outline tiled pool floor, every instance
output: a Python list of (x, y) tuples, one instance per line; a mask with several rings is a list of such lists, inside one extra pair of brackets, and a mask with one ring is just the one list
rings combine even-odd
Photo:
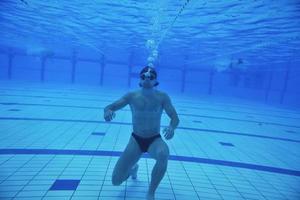
[[(120, 186), (113, 186), (110, 181), (113, 167), (128, 141), (131, 133), (131, 114), (128, 106), (118, 112), (114, 121), (108, 123), (103, 120), (103, 107), (120, 97), (123, 93), (119, 91), (105, 90), (100, 88), (67, 86), (59, 87), (52, 85), (9, 83), (5, 82), (0, 84), (0, 199), (138, 199), (143, 199), (146, 193), (155, 161), (146, 154), (139, 160), (138, 180), (129, 179)], [(218, 200), (253, 199), (272, 200), (300, 200), (300, 112), (247, 102), (200, 99), (196, 100), (182, 96), (174, 96), (170, 95), (181, 121), (173, 139), (166, 141), (170, 149), (170, 156), (168, 169), (156, 193), (156, 199), (189, 199)], [(169, 118), (164, 114), (162, 118), (162, 126), (169, 124)]]

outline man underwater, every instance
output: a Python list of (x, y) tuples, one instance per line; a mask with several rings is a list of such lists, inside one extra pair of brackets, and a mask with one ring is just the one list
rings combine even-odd
[(112, 185), (118, 185), (127, 180), (130, 175), (135, 180), (137, 177), (138, 165), (137, 163), (143, 153), (148, 152), (150, 157), (156, 160), (151, 176), (151, 180), (146, 198), (150, 200), (154, 199), (156, 189), (163, 178), (167, 168), (169, 153), (169, 149), (165, 141), (161, 138), (160, 131), (160, 122), (163, 109), (171, 119), (169, 126), (163, 130), (164, 136), (166, 140), (173, 138), (175, 129), (179, 123), (179, 119), (176, 111), (171, 102), (170, 98), (166, 93), (159, 91), (154, 87), (158, 85), (157, 78), (157, 74), (154, 68), (146, 66), (140, 71), (140, 84), (141, 90), (129, 92), (121, 98), (113, 103), (105, 107), (104, 112), (104, 118), (106, 121), (110, 121), (115, 117), (115, 112), (129, 104), (132, 114), (133, 131), (126, 147), (124, 151), (118, 160), (114, 168), (112, 176)]

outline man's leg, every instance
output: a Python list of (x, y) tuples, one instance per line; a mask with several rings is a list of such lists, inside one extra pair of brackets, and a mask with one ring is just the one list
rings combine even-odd
[(112, 176), (112, 184), (115, 185), (119, 185), (123, 183), (129, 177), (133, 167), (137, 167), (135, 165), (138, 161), (142, 153), (137, 143), (133, 137), (131, 135), (131, 137), (127, 146), (122, 154), (118, 160), (114, 168)]
[(154, 194), (159, 184), (163, 178), (167, 168), (169, 153), (169, 149), (166, 143), (160, 138), (158, 138), (151, 144), (148, 150), (149, 155), (156, 160), (156, 164), (153, 168), (151, 176), (151, 180), (148, 192), (148, 197), (149, 199), (154, 198)]

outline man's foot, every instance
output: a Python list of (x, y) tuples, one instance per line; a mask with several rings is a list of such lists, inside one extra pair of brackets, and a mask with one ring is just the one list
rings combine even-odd
[(131, 169), (131, 173), (130, 174), (132, 178), (132, 179), (136, 179), (137, 177), (137, 173), (139, 165), (138, 164), (134, 164), (136, 165)]
[(146, 197), (147, 200), (154, 200), (155, 198), (154, 199), (154, 194), (148, 193)]

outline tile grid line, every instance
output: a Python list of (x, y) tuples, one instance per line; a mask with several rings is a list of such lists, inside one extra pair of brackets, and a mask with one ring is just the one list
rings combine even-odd
[[(94, 158), (94, 156), (90, 156), (92, 157), (90, 158), (88, 163), (85, 167), (84, 173), (83, 171), (80, 179), (80, 181), (81, 181), (85, 174), (91, 163)], [(82, 144), (80, 148), (78, 149), (82, 150), (82, 149), (86, 143), (89, 139), (90, 136), (91, 138), (91, 135), (89, 135)], [(80, 135), (82, 129), (84, 129), (85, 125), (84, 123), (83, 125), (78, 131)], [(70, 198), (72, 198), (74, 195), (76, 191), (75, 189), (74, 192), (72, 194)], [(79, 183), (80, 185), (80, 182)]]
[[(260, 138), (266, 139), (277, 140), (287, 142), (291, 142), (300, 143), (300, 140), (291, 139), (287, 138), (275, 137), (262, 135), (246, 133), (243, 133), (228, 131), (217, 130), (209, 129), (192, 128), (186, 127), (178, 127), (177, 129), (183, 130), (187, 130), (196, 131), (200, 134), (203, 132), (211, 134), (219, 133), (221, 134), (242, 136)], [(13, 117), (0, 117), (0, 120), (25, 120), (32, 121), (30, 120), (37, 121), (53, 121), (68, 122), (87, 123), (85, 122), (92, 123), (100, 123), (105, 124), (108, 122), (102, 121), (92, 120), (88, 120), (68, 119), (63, 119), (35, 118), (27, 118), (21, 117), (23, 118)], [(110, 124), (128, 125), (132, 125), (131, 123), (115, 122), (110, 122)], [(166, 126), (162, 126), (160, 127), (164, 127)]]
[[(28, 148), (34, 144), (34, 143), (38, 143), (40, 141), (44, 138), (46, 138), (49, 134), (50, 132), (50, 134), (54, 132), (56, 132), (54, 131), (58, 129), (62, 126), (59, 124), (54, 125), (56, 126), (51, 126), (51, 130), (49, 127), (45, 130), (47, 131), (43, 131), (43, 134), (30, 144), (27, 145)], [(48, 143), (44, 148), (46, 149), (51, 143)], [(65, 134), (66, 130), (65, 130), (62, 135), (59, 136), (61, 136)], [(40, 123), (39, 125), (40, 127), (38, 128), (42, 127)], [(72, 122), (70, 126), (73, 124)]]
[[(184, 170), (194, 190), (194, 191), (196, 194), (199, 200), (200, 198), (200, 197), (197, 191), (196, 190), (194, 185), (188, 173), (187, 172), (187, 171), (183, 163), (184, 162), (180, 162), (180, 164)], [(188, 150), (189, 154), (189, 155), (194, 156), (194, 155), (190, 149), (186, 144), (184, 141), (186, 140), (180, 140), (185, 148)], [(178, 154), (176, 150), (176, 148), (175, 148), (173, 143), (169, 143), (172, 145), (173, 149), (176, 154), (177, 156)]]
[[(24, 96), (28, 97), (43, 98), (62, 98), (60, 97), (56, 97), (35, 95), (30, 95), (12, 94), (0, 94), (0, 96)], [(216, 109), (212, 109), (212, 110), (230, 112), (236, 113), (252, 114), (257, 115), (261, 115), (266, 116), (266, 114), (258, 113), (251, 113), (238, 111), (226, 110)], [(211, 109), (212, 108), (195, 107), (185, 106), (182, 108), (187, 108), (198, 109), (200, 108), (201, 110), (205, 109), (206, 110), (211, 110)], [(98, 99), (85, 99), (81, 98), (81, 100), (95, 101), (96, 100), (98, 101)], [(275, 112), (283, 113), (281, 112), (283, 111), (272, 110), (270, 111)], [(291, 112), (291, 114), (296, 114), (296, 115), (300, 114), (299, 112)], [(98, 96), (102, 94), (96, 95), (86, 95), (86, 94), (83, 96)], [(78, 98), (69, 98), (68, 96), (68, 99), (74, 100), (78, 100)], [(241, 106), (233, 105), (235, 107), (239, 107)], [(62, 92), (57, 92), (55, 93), (59, 94)], [(75, 95), (78, 93), (75, 93), (71, 95)], [(111, 98), (115, 98), (117, 97), (113, 97)], [(269, 111), (268, 109), (266, 112)], [(47, 91), (46, 95), (48, 93)], [(229, 104), (224, 104), (227, 105)], [(282, 116), (277, 116), (280, 117)], [(41, 91), (43, 91), (42, 89)], [(64, 96), (63, 98), (65, 98)], [(297, 119), (299, 119), (298, 117)]]
[(224, 173), (222, 169), (218, 166), (215, 167), (219, 170), (220, 173), (221, 171), (222, 176), (226, 178), (226, 180), (231, 184), (231, 188), (232, 186), (235, 190), (235, 192), (237, 192), (240, 196), (241, 197), (245, 199), (242, 195), (242, 194), (238, 189), (232, 182), (228, 176), (227, 177), (226, 173)]
[[(266, 196), (254, 185), (256, 184), (254, 184), (250, 181), (248, 177), (244, 177), (246, 176), (242, 173), (241, 172), (240, 170), (236, 169), (235, 169), (239, 174), (241, 176), (244, 178), (245, 178), (245, 179), (249, 184), (253, 186), (253, 189), (254, 187), (256, 191), (266, 200), (268, 200)], [(257, 173), (253, 171), (251, 171), (252, 174), (252, 172), (256, 175), (254, 176), (258, 176), (258, 173)]]
[[(191, 114), (183, 113), (178, 113), (179, 116), (188, 116), (200, 118), (216, 119), (227, 120), (239, 121), (243, 122), (254, 123), (260, 123), (269, 125), (273, 125), (287, 127), (291, 127), (300, 128), (300, 127), (296, 125), (280, 124), (282, 123), (263, 121), (259, 121), (244, 119), (239, 119), (224, 117), (218, 117), (206, 115)], [(10, 103), (10, 105), (18, 105), (37, 106), (56, 107), (79, 108), (77, 109), (90, 109), (94, 110), (94, 109), (98, 110), (99, 109), (103, 109), (103, 107), (85, 106), (66, 105), (48, 104), (44, 104), (38, 103), (40, 104), (26, 103)], [(285, 116), (276, 116), (277, 118), (292, 119), (299, 120), (300, 118), (289, 117)], [(126, 112), (130, 112), (130, 110), (128, 109), (122, 109), (122, 111)], [(8, 104), (3, 102), (1, 104), (3, 105)], [(254, 114), (251, 115), (255, 115), (255, 112)], [(197, 120), (194, 121), (197, 122)]]
[[(230, 180), (231, 179), (227, 177), (225, 173), (224, 174), (222, 170), (219, 170), (221, 169), (217, 166), (216, 166), (219, 171), (221, 171), (221, 172), (224, 176), (224, 178), (225, 176), (228, 181), (232, 183)], [(258, 190), (257, 189), (255, 186), (255, 185), (251, 184), (251, 182), (246, 179), (251, 185), (253, 185), (253, 186), (256, 190), (257, 192), (261, 193), (262, 196), (263, 194)], [(248, 156), (252, 161), (252, 157), (249, 157), (249, 155), (247, 153), (242, 156)], [(237, 157), (238, 160), (241, 161), (240, 157)], [(232, 184), (234, 188), (235, 187), (237, 189), (234, 185), (235, 184)], [(238, 194), (241, 194), (238, 190), (236, 190), (240, 193)], [(241, 150), (240, 150), (240, 151), (244, 152)], [(235, 167), (234, 170), (236, 170)], [(262, 197), (266, 198), (264, 196)]]
[[(70, 156), (70, 158), (68, 162), (63, 169), (63, 171), (62, 169), (60, 173), (57, 177), (57, 179), (59, 179), (68, 167), (72, 161), (73, 161), (76, 156), (77, 155), (72, 155), (74, 156)], [(44, 195), (43, 195), (42, 199), (46, 198), (47, 194), (48, 196), (49, 191), (48, 189)], [(74, 194), (74, 191), (73, 192)]]
[[(2, 162), (0, 166), (5, 165), (5, 163), (6, 163), (15, 158), (17, 156), (15, 155), (10, 155), (10, 157), (3, 162)], [(4, 180), (0, 179), (0, 187), (1, 185), (1, 184), (11, 176), (13, 175), (9, 175), (4, 178), (2, 179)], [(14, 171), (13, 173), (15, 173)]]
[[(196, 190), (194, 185), (193, 182), (192, 182), (190, 177), (186, 170), (184, 165), (183, 162), (180, 162), (180, 164), (183, 168), (193, 188), (199, 200), (200, 198), (200, 197), (197, 191)], [(194, 156), (194, 155), (186, 143), (184, 141), (186, 140), (180, 140), (185, 148), (188, 150), (189, 154), (189, 155)], [(176, 148), (175, 148), (173, 143), (170, 143), (172, 147), (172, 148), (176, 154), (177, 156), (178, 154), (176, 150)], [(191, 140), (194, 141), (196, 140)]]
[[(58, 178), (62, 176), (62, 175), (72, 162), (76, 157), (76, 155), (72, 155), (74, 156), (71, 156), (70, 160), (68, 162), (60, 173), (61, 174), (57, 176)], [(47, 194), (48, 194), (49, 190), (43, 195), (42, 199), (46, 198)], [(71, 195), (71, 197), (73, 196), (76, 190), (74, 190)], [(67, 129), (63, 132), (67, 133), (68, 129)], [(66, 147), (68, 143), (66, 143), (64, 147)]]
[[(211, 180), (207, 175), (200, 164), (198, 163), (197, 162), (197, 166), (199, 166), (202, 171), (202, 172), (206, 177), (209, 181), (212, 186), (215, 190), (219, 197), (221, 197), (223, 200), (223, 198), (215, 186)], [(186, 149), (188, 149), (188, 150), (190, 153), (190, 155), (194, 156), (194, 155), (191, 151), (189, 147), (190, 146), (185, 143), (187, 142), (183, 142), (186, 140), (182, 140), (183, 143)], [(198, 140), (195, 140), (195, 135), (193, 134), (188, 134), (191, 135), (192, 140), (195, 145), (198, 146), (199, 149), (201, 149), (201, 148), (198, 143), (194, 142)], [(204, 151), (205, 155), (208, 157), (210, 156)], [(196, 190), (197, 195), (199, 196), (198, 192)]]
[[(16, 129), (16, 126), (12, 127), (13, 128), (13, 132), (17, 134), (14, 134), (15, 137), (19, 137), (23, 138), (21, 134), (22, 134), (22, 131), (26, 131), (26, 130), (30, 129), (30, 126), (26, 126), (26, 122), (22, 121), (24, 122), (22, 122), (19, 124), (18, 125)], [(0, 138), (1, 141), (8, 140), (11, 138), (11, 134), (7, 134)], [(10, 143), (9, 145), (11, 145)]]
[[(268, 166), (237, 162), (231, 161), (211, 159), (207, 158), (195, 157), (191, 157), (171, 155), (170, 158), (172, 160), (177, 160), (196, 163), (208, 164), (213, 165), (217, 165), (233, 167), (255, 170), (269, 172), (283, 174), (295, 176), (300, 176), (300, 171), (288, 169), (272, 167)], [(61, 154), (70, 155), (83, 155), (88, 156), (92, 155), (105, 156), (119, 156), (121, 152), (115, 151), (116, 152), (110, 151), (90, 151), (82, 150), (84, 151), (74, 150), (70, 150), (44, 149), (0, 149), (0, 154), (58, 154), (63, 155)], [(148, 155), (144, 155), (145, 158)]]
[[(25, 141), (31, 138), (32, 137), (32, 133), (24, 135), (21, 135), (22, 133), (26, 133), (27, 129), (29, 129), (29, 131), (34, 133), (34, 134), (38, 132), (39, 132), (40, 127), (44, 124), (46, 123), (42, 122), (37, 125), (39, 126), (33, 126), (35, 127), (29, 126), (24, 126), (26, 127), (24, 130), (24, 128), (20, 131), (18, 132), (20, 133), (21, 137), (20, 139), (17, 138), (18, 143), (16, 144), (22, 144), (22, 141), (25, 140)], [(30, 144), (24, 144), (25, 147), (24, 148), (30, 147)], [(46, 135), (47, 132), (51, 132), (48, 130), (45, 134), (37, 138), (39, 139), (45, 135)], [(13, 144), (10, 144), (10, 146), (13, 146)], [(34, 140), (33, 144), (35, 142)]]
[[(166, 173), (166, 174), (170, 184), (171, 189), (173, 194), (174, 200), (176, 200), (176, 196), (174, 190), (170, 177), (170, 176), (167, 170)], [(158, 187), (159, 187), (159, 186), (158, 185)]]
[(263, 180), (267, 182), (273, 189), (273, 190), (278, 192), (278, 194), (282, 195), (280, 196), (284, 198), (285, 197), (284, 194), (281, 193), (279, 189), (278, 191), (273, 185), (270, 181), (269, 183), (269, 180), (265, 178), (265, 177), (260, 174), (256, 172), (254, 173), (257, 173), (258, 178), (259, 177)]
[[(112, 160), (112, 156), (109, 156), (109, 161), (107, 165), (106, 171), (104, 177), (101, 187), (99, 191), (100, 191), (99, 194), (98, 199), (100, 200), (101, 194), (103, 187), (105, 184), (105, 180), (106, 180), (110, 165)], [(117, 140), (117, 138), (114, 142), (114, 144), (112, 148), (114, 150), (116, 148)], [(115, 137), (118, 138), (120, 134), (120, 131), (121, 127), (119, 127), (117, 136)], [(107, 126), (109, 127), (108, 129), (112, 126)]]
[[(89, 167), (94, 158), (94, 156), (91, 156), (91, 157), (84, 171), (81, 176), (80, 181), (81, 181), (87, 171), (87, 170)], [(73, 194), (78, 190), (74, 190), (74, 191), (71, 196), (70, 198), (71, 198), (75, 195)]]
[[(103, 187), (105, 183), (105, 181), (108, 171), (112, 158), (112, 156), (110, 156), (109, 159), (108, 164), (106, 168), (104, 176), (102, 182), (101, 187), (100, 187), (97, 199), (100, 199), (101, 192)], [(103, 136), (101, 139), (101, 142), (99, 142), (96, 148), (96, 150), (100, 150), (99, 149), (103, 142)], [(105, 134), (107, 133), (110, 127), (110, 125), (106, 126)], [(114, 145), (115, 146), (116, 144), (116, 140)], [(96, 126), (95, 129), (97, 128)]]
[[(47, 167), (47, 165), (57, 156), (55, 155), (51, 157), (38, 171), (27, 183), (27, 184), (22, 187), (15, 195), (13, 198), (15, 199), (20, 192), (22, 192), (25, 187), (29, 185), (32, 180), (34, 180), (35, 176), (36, 178), (40, 172)], [(38, 158), (37, 154), (36, 156), (35, 154), (34, 159), (35, 157)]]
[[(16, 124), (12, 123), (8, 124), (11, 126), (6, 125), (9, 123), (4, 124), (7, 126), (5, 130), (4, 130), (2, 126), (1, 132), (3, 132), (3, 133), (6, 132), (7, 134), (6, 136), (5, 134), (3, 135), (1, 134), (0, 140), (2, 141), (5, 140), (5, 139), (10, 137), (11, 135), (9, 134), (8, 133), (12, 131), (16, 126)], [(24, 124), (27, 122), (20, 122), (22, 125), (22, 123)]]
[[(58, 174), (58, 178), (62, 176), (62, 175), (72, 162), (76, 157), (76, 155), (73, 155), (69, 161), (65, 166), (63, 170), (61, 172), (59, 176)], [(48, 190), (45, 194), (42, 199), (43, 199), (48, 195), (46, 194), (50, 191)], [(71, 197), (73, 196), (76, 190), (74, 190), (71, 195)], [(67, 129), (63, 132), (67, 133), (68, 131), (68, 129)], [(67, 142), (64, 147), (65, 148), (68, 144)], [(79, 129), (78, 131), (80, 131)], [(75, 132), (74, 134), (76, 134)], [(91, 158), (90, 159), (91, 161)]]
[[(36, 155), (31, 155), (31, 158), (27, 160), (27, 161), (23, 163), (24, 164), (18, 167), (17, 168), (12, 174), (6, 177), (6, 179), (4, 179), (4, 180), (0, 182), (0, 185), (6, 181), (11, 177), (13, 177), (15, 173), (16, 173), (21, 169), (32, 160), (36, 157), (38, 156)], [(29, 181), (27, 181), (26, 185), (27, 185)], [(18, 156), (13, 156), (16, 157)], [(15, 193), (14, 196), (16, 195)]]
[[(66, 135), (67, 136), (68, 136), (68, 132), (71, 128), (72, 131), (72, 128), (76, 127), (77, 124), (75, 122), (68, 124), (69, 123), (58, 124), (55, 126), (54, 130), (57, 129), (61, 129), (62, 125), (68, 125), (67, 127), (69, 128), (65, 128), (65, 130), (61, 131), (63, 132), (59, 134), (58, 133), (56, 137), (50, 139), (52, 140), (44, 147), (44, 149), (48, 149), (52, 144), (53, 143), (55, 143), (55, 141), (60, 139), (62, 137)], [(69, 142), (65, 142), (64, 147), (62, 149), (66, 148), (66, 147), (70, 142), (72, 138), (71, 138), (67, 141)], [(74, 135), (77, 133), (72, 134)]]
[(7, 162), (15, 156), (13, 155), (6, 155), (10, 157), (8, 159), (7, 157), (4, 161), (3, 159), (1, 163), (0, 162), (0, 166), (1, 166)]
[[(0, 185), (4, 182), (9, 178), (11, 177), (28, 163), (36, 156), (38, 155), (31, 155), (31, 158), (27, 160), (27, 161), (23, 163), (24, 164), (16, 168), (16, 170), (4, 180), (0, 182)], [(16, 157), (18, 156), (13, 156), (12, 159)]]

